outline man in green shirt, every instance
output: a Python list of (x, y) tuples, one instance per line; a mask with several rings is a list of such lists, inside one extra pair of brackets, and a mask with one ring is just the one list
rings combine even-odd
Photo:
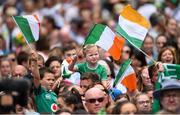
[(37, 110), (40, 113), (51, 113), (56, 112), (58, 108), (57, 105), (57, 95), (52, 91), (55, 81), (55, 77), (54, 75), (49, 69), (45, 68), (38, 69), (37, 59), (37, 53), (34, 51), (32, 51), (31, 53), (30, 64), (30, 68), (34, 77), (33, 81), (34, 83), (35, 88), (34, 90), (35, 98), (35, 102)]

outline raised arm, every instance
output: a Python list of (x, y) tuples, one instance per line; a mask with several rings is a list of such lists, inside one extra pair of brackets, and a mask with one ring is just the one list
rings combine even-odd
[(40, 77), (38, 65), (37, 63), (38, 59), (38, 55), (33, 49), (30, 53), (29, 65), (32, 72), (33, 78), (34, 76), (33, 81), (35, 86), (37, 89), (40, 85)]

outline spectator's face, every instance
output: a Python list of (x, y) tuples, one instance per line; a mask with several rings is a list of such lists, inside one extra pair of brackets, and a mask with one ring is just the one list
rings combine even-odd
[(140, 113), (150, 113), (151, 111), (151, 102), (148, 96), (146, 95), (139, 95), (137, 98), (136, 105), (139, 112)]
[(27, 72), (26, 68), (20, 65), (16, 65), (18, 66), (15, 66), (13, 73), (13, 77), (20, 78), (24, 77), (27, 73)]
[(85, 95), (85, 102), (86, 108), (87, 108), (89, 113), (96, 114), (101, 108), (105, 107), (106, 103), (105, 102), (105, 97), (103, 91), (99, 90), (101, 89), (93, 88), (93, 90), (91, 89), (88, 90)]
[(66, 51), (64, 55), (66, 59), (67, 58), (73, 58), (76, 54), (76, 49), (71, 49), (73, 50)]
[(176, 35), (177, 31), (176, 28), (177, 30), (177, 23), (175, 19), (171, 19), (168, 21), (167, 28), (167, 32), (168, 32), (173, 35)]
[(55, 80), (54, 74), (46, 72), (44, 75), (43, 79), (41, 81), (41, 85), (47, 89), (47, 90), (51, 90), (54, 84)]
[(144, 41), (143, 48), (143, 50), (147, 53), (152, 53), (153, 47), (153, 42), (152, 38), (151, 38), (148, 36), (147, 36)]
[(16, 105), (15, 106), (15, 113), (18, 114), (24, 114), (25, 112), (24, 107), (23, 107), (18, 104)]
[(162, 63), (168, 63), (172, 64), (173, 62), (173, 55), (171, 51), (167, 49), (168, 50), (166, 50), (162, 53), (161, 58)]
[(54, 77), (59, 77), (61, 73), (60, 64), (58, 61), (52, 61), (50, 64), (50, 68), (54, 74), (56, 76)]
[(130, 58), (130, 54), (131, 50), (128, 46), (124, 46), (122, 52), (122, 58), (121, 56), (122, 61), (126, 60)]
[(85, 80), (80, 80), (80, 86), (82, 89), (85, 94), (85, 92), (93, 83), (92, 82), (92, 80), (88, 79), (83, 79)]
[(135, 114), (137, 111), (137, 109), (134, 104), (130, 103), (127, 103), (123, 105), (120, 109), (121, 113), (119, 113), (123, 115), (124, 114)]
[(167, 91), (163, 92), (163, 94), (160, 99), (162, 99), (160, 101), (162, 106), (164, 110), (176, 113), (178, 110), (179, 112), (180, 107), (180, 103), (179, 105), (180, 99), (180, 91), (178, 90), (169, 90), (171, 91)]
[(98, 48), (96, 47), (92, 47), (88, 49), (86, 53), (86, 61), (91, 64), (97, 64), (97, 63), (99, 59), (99, 55)]
[(4, 61), (2, 61), (1, 64), (0, 69), (2, 77), (3, 76), (8, 76), (11, 72), (10, 62), (6, 60)]
[(148, 68), (144, 68), (146, 69), (143, 69), (141, 75), (143, 84), (146, 86), (148, 86), (152, 85), (151, 82), (148, 70)]
[(167, 41), (165, 36), (159, 36), (156, 41), (156, 45), (158, 52), (161, 50), (166, 43)]

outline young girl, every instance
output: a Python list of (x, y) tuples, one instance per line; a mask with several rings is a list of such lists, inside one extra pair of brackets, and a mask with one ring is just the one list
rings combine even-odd
[(76, 61), (77, 61), (77, 57), (74, 57), (73, 61), (69, 66), (69, 70), (74, 71), (80, 72), (81, 74), (87, 72), (93, 72), (99, 75), (99, 79), (103, 84), (103, 85), (107, 86), (107, 75), (105, 67), (99, 64), (98, 63), (99, 59), (99, 55), (98, 48), (96, 45), (92, 44), (90, 44), (86, 45), (83, 49), (83, 51), (86, 61), (82, 63), (79, 63), (75, 65)]

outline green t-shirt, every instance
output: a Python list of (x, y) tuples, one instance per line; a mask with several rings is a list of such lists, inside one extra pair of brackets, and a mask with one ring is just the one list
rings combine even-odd
[(89, 72), (93, 72), (99, 75), (100, 80), (102, 81), (103, 80), (107, 80), (107, 74), (106, 69), (103, 65), (97, 64), (97, 67), (96, 68), (92, 68), (88, 67), (88, 66), (87, 62), (82, 63), (76, 64), (77, 70), (79, 72), (82, 74), (83, 73)]
[(39, 87), (34, 89), (35, 98), (35, 102), (37, 110), (39, 113), (51, 113), (56, 112), (57, 108), (57, 96), (54, 92), (50, 91), (48, 91), (44, 88), (40, 86)]

